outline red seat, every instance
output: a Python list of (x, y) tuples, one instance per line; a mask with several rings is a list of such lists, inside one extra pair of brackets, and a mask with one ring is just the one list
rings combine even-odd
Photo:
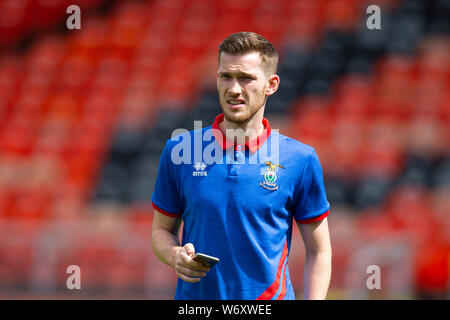
[(154, 208), (149, 205), (133, 205), (128, 208), (127, 214), (128, 220), (130, 223), (130, 227), (133, 228), (133, 231), (145, 237), (149, 237), (149, 231), (151, 231), (152, 225)]
[(28, 26), (28, 20), (26, 15), (27, 7), (27, 1), (3, 0), (5, 1), (0, 2), (0, 10), (2, 17), (0, 20), (0, 33), (2, 36), (0, 39), (0, 47), (10, 45), (16, 43), (19, 38), (26, 30)]
[(317, 139), (315, 138), (324, 140), (330, 138), (330, 133), (332, 129), (332, 122), (330, 116), (329, 110), (327, 108), (317, 107), (313, 107), (307, 106), (303, 107), (299, 105), (300, 110), (298, 116), (296, 116), (294, 126), (296, 134), (303, 139), (310, 139), (308, 138)]
[(52, 198), (50, 192), (42, 189), (33, 189), (24, 189), (18, 192), (15, 197), (13, 206), (9, 209), (12, 211), (12, 218), (20, 220), (32, 220), (39, 219), (37, 220), (45, 219), (48, 213), (48, 209), (50, 205)]
[(101, 54), (105, 46), (107, 39), (107, 22), (102, 19), (93, 17), (91, 18), (85, 18), (83, 21), (82, 31), (74, 34), (72, 38), (68, 39), (67, 44), (67, 52), (79, 55), (88, 57), (96, 61)]
[(447, 296), (450, 285), (449, 269), (448, 264), (450, 253), (450, 247), (449, 243), (435, 242), (429, 242), (418, 248), (419, 254), (416, 255), (415, 264), (415, 288), (419, 293), (431, 296), (436, 296), (436, 298)]
[(354, 28), (359, 20), (361, 10), (360, 9), (361, 4), (359, 1), (349, 0), (341, 1), (343, 0), (334, 0), (332, 1), (328, 1), (323, 4), (325, 23), (329, 24), (333, 28), (341, 30), (350, 30)]
[(65, 159), (64, 163), (66, 170), (65, 182), (68, 184), (73, 186), (79, 190), (88, 191), (90, 190), (93, 179), (98, 169), (99, 164), (96, 160), (99, 154), (98, 152), (97, 154), (85, 155), (73, 156), (69, 158)]
[(424, 241), (433, 234), (434, 230), (432, 213), (429, 204), (429, 199), (427, 190), (423, 187), (418, 185), (403, 185), (396, 188), (389, 194), (385, 204), (387, 218), (393, 222), (398, 228), (410, 232), (413, 237), (418, 241)]
[(129, 67), (126, 60), (121, 57), (117, 55), (107, 55), (106, 57), (102, 58), (97, 67), (97, 71), (92, 80), (90, 88), (92, 90), (103, 90), (113, 92), (119, 92), (125, 87), (127, 79), (128, 71)]
[(4, 190), (0, 190), (0, 219), (5, 219), (10, 217), (12, 212), (11, 209), (13, 204), (13, 200), (14, 196), (13, 197), (13, 192), (5, 186), (0, 187), (3, 189), (4, 187)]
[(51, 96), (47, 104), (46, 117), (47, 119), (51, 119), (55, 121), (60, 121), (65, 122), (67, 126), (71, 127), (80, 116), (82, 107), (78, 98), (71, 93), (73, 92), (67, 91)]
[(356, 237), (361, 240), (367, 240), (372, 241), (376, 239), (377, 240), (384, 237), (389, 237), (398, 232), (398, 228), (395, 225), (392, 220), (388, 218), (383, 208), (373, 208), (360, 212), (360, 215), (357, 216), (355, 224), (356, 233)]
[(252, 12), (257, 6), (259, 1), (255, 0), (228, 0), (230, 1), (226, 1), (220, 2), (219, 7), (218, 7), (220, 11), (223, 15), (236, 16), (240, 15), (243, 16), (249, 16)]
[(16, 101), (14, 101), (14, 107), (11, 111), (10, 117), (10, 122), (27, 122), (35, 126), (39, 125), (44, 113), (44, 102), (46, 97), (44, 92), (43, 93), (38, 90), (30, 90), (30, 91), (22, 93)]
[(23, 67), (20, 62), (20, 61), (17, 57), (9, 56), (5, 56), (0, 59), (0, 92), (3, 96), (6, 92), (13, 96), (15, 92), (19, 89), (20, 82), (23, 76)]
[(378, 175), (384, 177), (395, 177), (401, 170), (403, 161), (404, 135), (403, 127), (402, 123), (394, 118), (387, 117), (385, 118), (379, 118), (371, 119), (371, 122), (367, 124), (367, 129), (362, 148), (361, 168), (362, 172)]
[(68, 91), (74, 94), (79, 94), (85, 91), (87, 87), (90, 76), (93, 70), (92, 62), (86, 57), (81, 55), (74, 55), (65, 58), (62, 63), (60, 70), (60, 72), (57, 77), (56, 86), (56, 90), (63, 91), (61, 92)]
[(67, 7), (71, 4), (70, 1), (61, 1), (43, 0), (33, 1), (33, 12), (31, 25), (38, 29), (44, 29), (51, 25), (55, 25), (67, 17), (66, 11)]
[(34, 129), (32, 123), (27, 121), (23, 121), (22, 123), (10, 123), (6, 126), (5, 126), (0, 134), (0, 150), (7, 153), (11, 153), (23, 156), (26, 156), (30, 154), (34, 140), (35, 140)]
[(71, 128), (63, 122), (59, 121), (53, 121), (49, 120), (51, 121), (44, 122), (39, 130), (39, 135), (36, 140), (33, 150), (33, 154), (45, 155), (57, 157), (61, 157), (62, 156), (68, 142)]
[(335, 82), (333, 93), (335, 97), (333, 100), (332, 112), (337, 116), (353, 117), (355, 121), (365, 121), (370, 113), (370, 104), (372, 85), (372, 81), (370, 77), (352, 76), (348, 76), (337, 80)]
[(444, 153), (449, 149), (445, 147), (448, 145), (448, 136), (446, 137), (445, 127), (443, 125), (441, 131), (441, 122), (439, 119), (419, 117), (418, 116), (409, 121), (407, 128), (405, 145), (408, 151), (412, 153), (423, 154), (434, 156)]
[(286, 30), (287, 34), (284, 40), (288, 43), (292, 43), (294, 46), (299, 44), (306, 45), (311, 45), (315, 43), (322, 27), (322, 22), (323, 16), (321, 10), (321, 5), (322, 1), (287, 1), (286, 22)]
[(2, 283), (2, 287), (6, 287), (11, 289), (21, 287), (26, 289), (29, 285), (28, 281), (31, 277), (33, 254), (32, 246), (23, 242), (15, 244), (14, 242), (2, 242), (0, 245), (0, 259), (2, 262), (0, 265), (0, 282)]
[(66, 42), (58, 37), (53, 35), (49, 35), (42, 38), (36, 43), (26, 52), (25, 61), (24, 61), (27, 67), (27, 71), (30, 73), (34, 71), (39, 72), (52, 71), (58, 66), (63, 54), (64, 48)]

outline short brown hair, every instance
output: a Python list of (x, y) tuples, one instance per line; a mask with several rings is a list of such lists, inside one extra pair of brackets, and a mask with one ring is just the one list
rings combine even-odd
[(259, 52), (262, 58), (265, 70), (267, 74), (276, 74), (279, 54), (272, 44), (267, 39), (260, 35), (253, 32), (240, 32), (229, 35), (219, 46), (219, 64), (221, 54), (224, 53), (230, 55), (238, 55), (253, 52)]

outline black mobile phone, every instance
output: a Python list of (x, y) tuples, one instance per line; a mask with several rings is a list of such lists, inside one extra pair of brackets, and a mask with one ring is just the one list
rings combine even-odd
[(195, 260), (208, 265), (211, 267), (220, 262), (219, 258), (215, 257), (200, 253), (196, 253), (193, 258)]

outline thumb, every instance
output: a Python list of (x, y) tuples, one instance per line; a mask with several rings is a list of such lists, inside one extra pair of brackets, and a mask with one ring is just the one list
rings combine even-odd
[(183, 246), (188, 255), (192, 257), (195, 253), (195, 249), (192, 243), (188, 243)]

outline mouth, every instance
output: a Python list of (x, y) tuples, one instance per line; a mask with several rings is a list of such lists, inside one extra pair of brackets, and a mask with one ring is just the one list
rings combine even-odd
[(230, 99), (226, 100), (227, 105), (232, 109), (238, 109), (245, 106), (245, 101), (241, 99)]

